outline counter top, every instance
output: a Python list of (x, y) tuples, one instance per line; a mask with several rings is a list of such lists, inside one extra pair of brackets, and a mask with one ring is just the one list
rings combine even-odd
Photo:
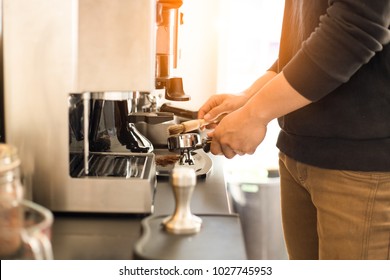
[[(134, 259), (134, 246), (140, 238), (142, 229), (141, 222), (147, 217), (143, 215), (115, 214), (58, 213), (55, 213), (55, 218), (52, 230), (52, 240), (54, 259), (65, 260), (117, 260)], [(223, 163), (222, 158), (210, 155), (213, 162), (213, 167), (207, 177), (198, 179), (191, 201), (191, 210), (194, 214), (203, 215), (232, 215), (223, 172)], [(153, 216), (162, 216), (172, 214), (175, 206), (173, 194), (168, 178), (158, 178), (157, 182)], [(239, 258), (245, 258), (244, 240), (241, 233), (241, 229), (235, 229), (240, 235), (234, 244), (238, 253)]]

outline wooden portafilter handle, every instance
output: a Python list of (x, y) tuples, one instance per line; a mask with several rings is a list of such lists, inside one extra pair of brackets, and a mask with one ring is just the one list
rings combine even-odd
[(171, 183), (173, 190), (175, 198), (175, 210), (173, 215), (166, 218), (163, 222), (164, 228), (169, 232), (175, 234), (193, 234), (199, 232), (201, 227), (202, 220), (198, 217), (192, 214), (190, 208), (190, 203), (193, 191), (196, 184), (196, 177), (195, 170), (189, 167), (180, 166), (173, 168), (171, 176)]

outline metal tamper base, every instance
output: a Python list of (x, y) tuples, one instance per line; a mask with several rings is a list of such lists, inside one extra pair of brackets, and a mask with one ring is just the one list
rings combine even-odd
[(196, 174), (194, 169), (188, 167), (182, 166), (178, 166), (173, 169), (171, 175), (171, 183), (173, 190), (175, 198), (176, 207), (173, 215), (166, 218), (162, 222), (166, 231), (175, 234), (193, 234), (199, 232), (201, 228), (202, 220), (198, 217), (192, 214), (190, 208), (190, 203), (193, 191), (196, 184)]

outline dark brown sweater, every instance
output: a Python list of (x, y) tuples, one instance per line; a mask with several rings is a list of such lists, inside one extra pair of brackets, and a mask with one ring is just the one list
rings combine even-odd
[(298, 161), (324, 168), (363, 171), (390, 171), (390, 4), (390, 0), (346, 0), (342, 1), (314, 0), (286, 0), (280, 52), (277, 62), (269, 69), (278, 72), (283, 71), (289, 83), (304, 96), (314, 102), (307, 106), (280, 118), (279, 122), (281, 129), (277, 144), (280, 150)]

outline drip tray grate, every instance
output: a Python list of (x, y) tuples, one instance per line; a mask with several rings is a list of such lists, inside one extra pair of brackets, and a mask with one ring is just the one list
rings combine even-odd
[[(91, 177), (112, 177), (135, 178), (145, 178), (147, 167), (151, 165), (152, 157), (148, 154), (138, 154), (136, 155), (104, 153), (91, 153), (89, 157), (89, 172), (87, 176)], [(71, 177), (79, 178), (86, 176), (84, 168), (84, 158), (83, 154), (70, 154), (70, 173)]]

